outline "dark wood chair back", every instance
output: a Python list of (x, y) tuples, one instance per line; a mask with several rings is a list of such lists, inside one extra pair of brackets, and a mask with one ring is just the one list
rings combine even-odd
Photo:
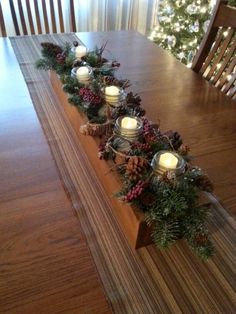
[(202, 41), (199, 49), (193, 61), (192, 68), (195, 72), (199, 73), (223, 92), (232, 98), (236, 100), (236, 9), (227, 5), (227, 1), (218, 0), (216, 3), (208, 29)]
[[(48, 12), (45, 0), (42, 0), (39, 7), (39, 0), (24, 0), (26, 9), (25, 11), (23, 5), (23, 0), (17, 0), (17, 4), (12, 0), (8, 0), (9, 5), (12, 19), (16, 35), (43, 34), (41, 33), (61, 33), (65, 32), (65, 26), (62, 7), (62, 0), (49, 0), (50, 9), (50, 13)], [(4, 19), (3, 9), (0, 1), (0, 36), (7, 37), (6, 18)], [(70, 31), (75, 32), (76, 28), (74, 8), (74, 1), (70, 0)], [(40, 14), (40, 9), (42, 9), (42, 14)], [(55, 12), (58, 12), (57, 16)]]

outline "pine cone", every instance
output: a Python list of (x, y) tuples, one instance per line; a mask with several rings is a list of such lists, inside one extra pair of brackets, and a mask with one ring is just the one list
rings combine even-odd
[(136, 94), (134, 96), (133, 92), (129, 92), (126, 97), (127, 104), (135, 104), (139, 106), (141, 102), (141, 100), (140, 96)]
[(184, 156), (188, 155), (188, 154), (190, 150), (189, 146), (185, 145), (182, 144), (179, 149), (179, 153)]
[(57, 53), (56, 60), (58, 64), (62, 64), (66, 61), (65, 60), (66, 57), (64, 53), (59, 53), (58, 55)]
[(163, 134), (168, 137), (172, 145), (175, 150), (178, 150), (179, 148), (182, 144), (183, 143), (180, 135), (178, 132), (174, 132), (171, 130), (168, 131)]
[(200, 189), (204, 191), (211, 192), (213, 191), (213, 183), (212, 183), (207, 175), (201, 175), (203, 176), (199, 176), (196, 180), (196, 184)]
[(56, 58), (57, 55), (63, 52), (63, 49), (59, 46), (49, 42), (44, 42), (42, 43), (41, 44), (41, 45), (43, 49), (43, 54), (46, 56), (50, 56)]
[(111, 115), (112, 119), (114, 119), (114, 120), (118, 118), (120, 116), (126, 115), (126, 110), (124, 106), (120, 106), (116, 107), (112, 110)]
[(146, 170), (148, 164), (147, 160), (143, 158), (138, 156), (133, 156), (135, 157), (130, 157), (126, 166), (126, 173), (129, 177), (130, 180), (137, 180), (141, 178), (144, 171), (145, 170)]

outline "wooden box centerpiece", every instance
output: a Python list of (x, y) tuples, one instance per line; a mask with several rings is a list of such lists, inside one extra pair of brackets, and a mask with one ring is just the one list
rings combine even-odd
[(151, 236), (151, 229), (147, 225), (144, 219), (144, 214), (133, 206), (121, 201), (114, 196), (115, 193), (121, 189), (121, 182), (119, 176), (116, 172), (111, 172), (110, 170), (113, 165), (111, 161), (99, 160), (97, 152), (98, 152), (99, 139), (95, 137), (82, 135), (80, 131), (80, 127), (87, 122), (86, 118), (83, 114), (79, 112), (77, 108), (68, 103), (68, 95), (63, 90), (62, 82), (54, 71), (50, 71), (50, 77), (51, 83), (72, 126), (77, 135), (82, 146), (99, 179), (102, 186), (106, 192), (111, 202), (115, 215), (119, 222), (121, 227), (132, 247), (136, 249), (152, 243)]

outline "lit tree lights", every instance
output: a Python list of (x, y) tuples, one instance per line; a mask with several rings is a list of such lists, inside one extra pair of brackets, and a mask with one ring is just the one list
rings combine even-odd
[[(210, 21), (210, 16), (216, 2), (216, 0), (176, 0), (178, 1), (170, 0), (160, 0), (159, 2), (158, 24), (151, 33), (149, 38), (163, 48), (168, 50), (178, 59), (189, 67), (191, 68), (192, 60), (207, 29)], [(228, 0), (226, 4), (236, 7), (236, 0)]]
[(208, 27), (209, 23), (210, 14), (212, 10), (212, 7), (215, 1), (205, 0), (198, 0), (194, 1), (190, 0), (162, 0), (160, 3), (158, 18), (158, 24), (152, 32), (149, 38), (162, 47), (168, 50), (178, 59), (185, 64), (190, 67), (193, 58), (201, 40)]

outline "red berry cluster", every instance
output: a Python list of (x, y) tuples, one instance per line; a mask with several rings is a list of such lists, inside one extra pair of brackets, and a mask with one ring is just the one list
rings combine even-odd
[(140, 196), (143, 191), (145, 184), (145, 182), (140, 180), (127, 194), (127, 195), (123, 197), (123, 200), (126, 201), (130, 202), (131, 201), (135, 199), (139, 196)]
[(149, 132), (151, 127), (150, 121), (146, 118), (143, 118), (143, 130), (144, 134)]
[(149, 144), (157, 142), (157, 138), (155, 134), (152, 132), (148, 133), (145, 134), (145, 139)]
[(92, 92), (89, 88), (85, 87), (81, 87), (79, 91), (79, 95), (84, 102), (86, 102), (97, 105), (101, 104), (102, 98), (98, 95)]
[(138, 143), (133, 143), (131, 149), (133, 150), (137, 149), (142, 151), (149, 152), (151, 149), (151, 147), (149, 143), (144, 143), (136, 142)]

